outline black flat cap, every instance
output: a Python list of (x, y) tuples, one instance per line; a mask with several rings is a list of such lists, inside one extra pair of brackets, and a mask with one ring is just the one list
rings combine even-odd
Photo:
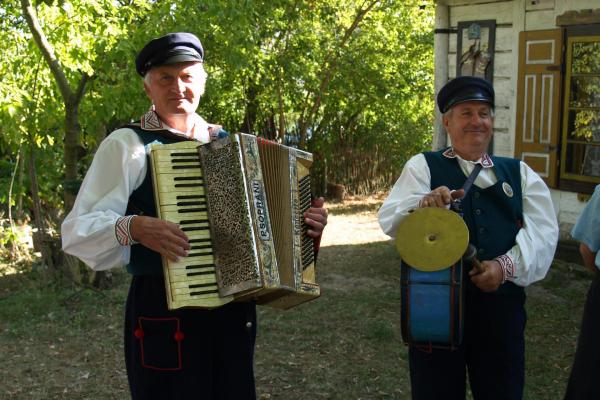
[(151, 68), (162, 65), (190, 61), (197, 61), (202, 62), (204, 58), (204, 52), (200, 41), (195, 35), (185, 32), (171, 33), (166, 35), (152, 40), (145, 45), (136, 58), (136, 70), (143, 77)]
[(481, 101), (489, 103), (494, 109), (494, 99), (495, 95), (493, 87), (487, 80), (478, 77), (468, 76), (462, 76), (451, 80), (440, 90), (437, 96), (437, 101), (440, 112), (443, 114), (456, 104), (468, 101)]

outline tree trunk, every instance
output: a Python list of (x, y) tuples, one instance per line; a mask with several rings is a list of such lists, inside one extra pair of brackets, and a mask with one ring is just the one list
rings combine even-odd
[(65, 211), (72, 209), (79, 187), (77, 168), (78, 164), (81, 145), (80, 144), (80, 139), (78, 123), (78, 103), (67, 102), (65, 105), (65, 128), (64, 151), (64, 162), (65, 166), (64, 189), (63, 195)]
[(278, 110), (279, 120), (278, 139), (277, 137), (279, 143), (285, 143), (285, 122), (284, 105), (282, 91), (283, 79), (280, 79), (280, 83), (277, 87), (278, 97)]
[(18, 177), (18, 188), (20, 189), (17, 195), (16, 206), (15, 210), (16, 212), (16, 219), (21, 222), (24, 222), (23, 193), (22, 189), (24, 180), (25, 170), (24, 165), (25, 167), (24, 152), (24, 147), (21, 145), (19, 149), (19, 154)]
[(255, 131), (254, 124), (255, 126), (258, 107), (256, 98), (257, 92), (256, 88), (252, 82), (248, 82), (248, 86), (245, 92), (246, 99), (246, 108), (244, 116), (244, 120), (239, 130), (240, 132), (244, 132), (249, 134)]
[(33, 235), (34, 249), (41, 252), (43, 264), (51, 275), (55, 275), (57, 271), (54, 264), (50, 246), (49, 247), (50, 239), (46, 231), (45, 223), (42, 211), (41, 203), (39, 195), (39, 188), (37, 180), (37, 176), (35, 162), (35, 153), (33, 143), (30, 143), (29, 156), (29, 168), (30, 188), (33, 202), (34, 224), (38, 231)]
[[(61, 94), (65, 108), (64, 162), (65, 166), (65, 173), (63, 189), (64, 208), (67, 212), (72, 209), (79, 187), (78, 172), (78, 163), (81, 154), (80, 133), (78, 119), (78, 107), (84, 95), (87, 81), (90, 77), (84, 73), (76, 88), (72, 88), (70, 83), (66, 76), (60, 63), (55, 54), (52, 46), (48, 41), (37, 18), (36, 11), (29, 0), (21, 0), (21, 8), (35, 42), (54, 77)], [(56, 259), (62, 258), (66, 277), (79, 284), (89, 284), (95, 280), (94, 274), (76, 258), (68, 255)], [(43, 251), (44, 262), (52, 262), (52, 257), (48, 258)], [(40, 214), (38, 197), (38, 205), (34, 207), (34, 213)], [(40, 216), (36, 214), (36, 221), (41, 221)]]

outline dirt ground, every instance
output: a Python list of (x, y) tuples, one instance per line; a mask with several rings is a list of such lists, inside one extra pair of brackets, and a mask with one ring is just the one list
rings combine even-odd
[[(376, 215), (384, 196), (369, 198), (350, 198), (341, 203), (326, 203), (330, 217), (321, 244), (318, 267), (318, 280), (322, 290), (321, 298), (287, 311), (259, 307), (259, 332), (256, 345), (255, 371), (258, 398), (262, 400), (294, 399), (409, 400), (410, 394), (407, 366), (407, 351), (400, 338), (399, 313), (399, 260), (394, 247), (380, 230)], [(122, 318), (129, 277), (123, 270), (115, 272), (115, 286), (107, 290), (62, 286), (44, 281), (34, 273), (4, 274), (0, 264), (0, 364), (0, 399), (31, 400), (71, 399), (76, 400), (121, 400), (129, 397), (122, 353)], [(563, 394), (573, 357), (583, 304), (590, 277), (581, 266), (556, 260), (545, 279), (528, 289), (527, 311), (528, 315), (526, 366), (527, 376), (524, 400), (559, 400)]]
[(390, 238), (382, 232), (377, 219), (377, 212), (383, 200), (383, 196), (377, 196), (368, 198), (360, 197), (352, 197), (339, 204), (334, 203), (326, 204), (329, 213), (328, 224), (324, 232), (321, 243), (322, 247), (338, 245), (351, 245), (378, 242), (390, 240)]

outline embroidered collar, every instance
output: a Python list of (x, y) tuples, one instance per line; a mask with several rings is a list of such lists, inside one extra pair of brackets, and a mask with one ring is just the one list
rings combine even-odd
[(160, 119), (155, 111), (150, 110), (142, 116), (140, 120), (140, 125), (142, 129), (150, 131), (161, 130), (165, 129), (163, 123)]
[[(170, 127), (163, 122), (155, 111), (151, 109), (140, 117), (140, 126), (142, 130), (152, 131), (167, 130), (170, 132), (179, 136), (183, 136), (187, 138), (190, 138), (182, 132)], [(195, 113), (194, 127), (191, 138), (205, 143), (210, 141), (209, 130), (214, 127), (207, 123), (202, 117)]]
[[(494, 166), (494, 164), (492, 158), (486, 152), (480, 159), (474, 162), (476, 164), (481, 164), (483, 168), (490, 168)], [(451, 147), (450, 147), (443, 152), (443, 156), (449, 158), (461, 158), (453, 151), (455, 150)]]

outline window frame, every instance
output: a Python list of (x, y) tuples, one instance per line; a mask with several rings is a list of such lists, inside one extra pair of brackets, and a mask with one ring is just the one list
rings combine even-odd
[(567, 155), (568, 143), (577, 142), (569, 138), (569, 112), (574, 109), (578, 109), (578, 107), (571, 107), (570, 105), (572, 70), (573, 61), (572, 56), (573, 43), (590, 42), (595, 42), (600, 43), (600, 24), (594, 24), (592, 25), (582, 25), (570, 26), (565, 29), (563, 69), (564, 73), (563, 84), (563, 92), (561, 110), (561, 129), (559, 137), (560, 143), (560, 150), (558, 172), (558, 189), (586, 193), (592, 193), (596, 185), (600, 183), (600, 177), (588, 176), (571, 172), (567, 172)]

